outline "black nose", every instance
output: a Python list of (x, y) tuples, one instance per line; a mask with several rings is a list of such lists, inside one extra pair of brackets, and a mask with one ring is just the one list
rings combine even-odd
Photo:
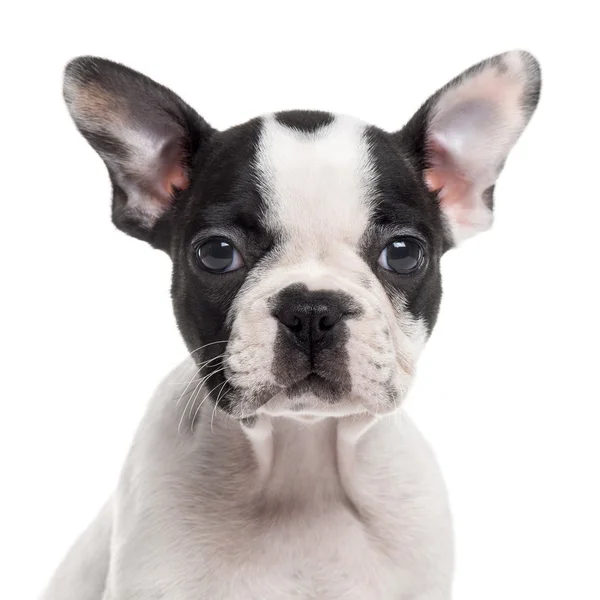
[(291, 286), (281, 292), (278, 298), (277, 305), (272, 314), (286, 327), (305, 348), (309, 350), (322, 343), (333, 331), (344, 318), (347, 312), (343, 298), (334, 292), (324, 291), (310, 291), (304, 287)]

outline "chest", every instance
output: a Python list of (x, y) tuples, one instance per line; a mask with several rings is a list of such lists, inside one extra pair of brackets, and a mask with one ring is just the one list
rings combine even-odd
[[(445, 540), (445, 522), (436, 506), (427, 511), (433, 489), (421, 463), (408, 470), (399, 447), (394, 461), (382, 461), (381, 454), (372, 450), (346, 465), (327, 436), (317, 437), (311, 429), (311, 438), (293, 432), (274, 440), (272, 458), (262, 455), (268, 466), (262, 478), (256, 454), (249, 453), (243, 444), (218, 447), (218, 439), (194, 449), (165, 470), (165, 460), (152, 456), (153, 469), (139, 470), (122, 485), (111, 570), (114, 574), (115, 599), (167, 597), (173, 600), (289, 600), (376, 600), (399, 600), (419, 584), (423, 569), (430, 561), (439, 562), (435, 538)], [(412, 448), (410, 464), (414, 464), (415, 452)]]
[[(146, 530), (144, 541), (136, 535), (129, 538), (127, 545), (132, 552), (122, 553), (121, 562), (132, 590), (145, 589), (149, 582), (155, 591), (156, 581), (165, 582), (163, 591), (169, 597), (187, 600), (206, 598), (213, 600), (337, 600), (341, 598), (360, 600), (396, 600), (401, 597), (401, 591), (409, 587), (410, 570), (397, 550), (393, 532), (374, 529), (360, 520), (352, 508), (341, 503), (327, 507), (321, 513), (283, 506), (251, 519), (248, 514), (229, 515), (221, 520), (197, 518), (188, 520), (185, 526), (173, 525), (168, 532), (161, 531), (158, 523)], [(140, 551), (146, 555), (140, 560)]]
[[(342, 598), (361, 600), (398, 598), (399, 592), (405, 585), (402, 566), (386, 553), (386, 549), (378, 546), (371, 532), (364, 527), (349, 510), (341, 507), (336, 511), (315, 515), (308, 519), (298, 518), (279, 527), (271, 525), (254, 535), (253, 542), (235, 543), (218, 556), (213, 557), (214, 572), (221, 572), (211, 583), (213, 598), (223, 594), (223, 598), (290, 599), (294, 598), (330, 600)], [(222, 588), (225, 581), (231, 582), (226, 590)]]

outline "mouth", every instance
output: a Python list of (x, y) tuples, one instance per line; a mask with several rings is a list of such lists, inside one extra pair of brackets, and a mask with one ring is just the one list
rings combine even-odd
[(285, 388), (285, 392), (290, 399), (294, 399), (304, 395), (311, 395), (325, 402), (333, 402), (340, 398), (345, 393), (348, 391), (343, 384), (316, 372), (311, 372), (305, 377), (297, 381)]
[(352, 396), (351, 391), (346, 388), (343, 382), (339, 382), (322, 374), (311, 371), (304, 377), (284, 386), (278, 385), (265, 387), (250, 394), (246, 388), (235, 388), (231, 390), (232, 398), (228, 407), (232, 416), (238, 420), (252, 419), (262, 414), (273, 416), (291, 416), (297, 419), (328, 416), (339, 417), (357, 414), (386, 414), (395, 411), (393, 403), (385, 407), (379, 402), (364, 402), (357, 396)]
[(314, 414), (332, 410), (339, 405), (346, 390), (338, 383), (320, 374), (312, 372), (303, 378), (295, 381), (285, 386), (270, 386), (248, 395), (248, 390), (241, 388), (231, 388), (231, 402), (222, 408), (233, 410), (230, 414), (239, 419), (252, 418), (258, 413), (277, 414), (301, 413), (308, 411)]

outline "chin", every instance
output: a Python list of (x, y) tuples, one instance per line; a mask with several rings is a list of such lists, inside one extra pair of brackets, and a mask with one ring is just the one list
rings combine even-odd
[(286, 388), (263, 390), (259, 392), (241, 389), (231, 389), (228, 395), (227, 411), (231, 417), (241, 421), (250, 420), (261, 415), (276, 417), (285, 417), (309, 421), (326, 417), (341, 418), (356, 415), (365, 415), (380, 416), (392, 414), (400, 408), (403, 398), (395, 388), (390, 387), (378, 394), (366, 396), (350, 392), (342, 396), (336, 395), (335, 388), (320, 380), (310, 378)]
[(269, 400), (255, 412), (259, 415), (279, 416), (311, 420), (316, 418), (335, 417), (342, 417), (370, 412), (363, 405), (349, 398), (345, 398), (335, 402), (328, 401), (327, 397), (308, 392), (292, 396), (285, 391), (278, 394)]

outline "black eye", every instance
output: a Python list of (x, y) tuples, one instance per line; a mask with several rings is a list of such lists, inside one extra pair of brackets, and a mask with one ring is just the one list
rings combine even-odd
[(424, 256), (424, 252), (422, 244), (414, 238), (410, 237), (402, 237), (395, 240), (384, 249), (379, 257), (378, 264), (388, 270), (401, 274), (407, 274), (413, 272), (421, 266)]
[(241, 268), (244, 264), (241, 255), (230, 242), (221, 238), (214, 238), (208, 240), (198, 247), (197, 252), (199, 262), (202, 267), (207, 270), (214, 273), (221, 273), (233, 271)]

